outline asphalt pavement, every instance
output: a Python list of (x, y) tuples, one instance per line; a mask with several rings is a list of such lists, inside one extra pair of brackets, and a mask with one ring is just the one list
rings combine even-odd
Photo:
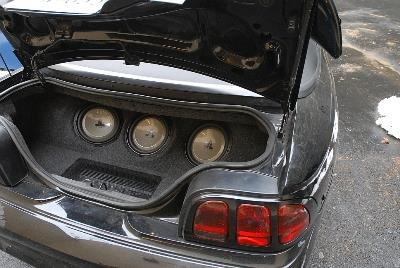
[(387, 135), (385, 131), (376, 125), (378, 103), (383, 99), (393, 96), (400, 96), (400, 0), (336, 0), (343, 22), (344, 46), (344, 56), (339, 60), (330, 62), (335, 79), (339, 106), (339, 151), (333, 186), (331, 190), (310, 265), (312, 267), (400, 267), (400, 141)]
[[(400, 0), (336, 0), (343, 22), (344, 46), (344, 56), (339, 60), (331, 60), (330, 64), (336, 81), (340, 116), (339, 153), (335, 171), (334, 182), (326, 205), (326, 209), (309, 267), (400, 267), (400, 141), (390, 136), (374, 122), (378, 119), (377, 106), (382, 99), (393, 96), (400, 96)], [(30, 267), (22, 262), (0, 251), (0, 267)]]

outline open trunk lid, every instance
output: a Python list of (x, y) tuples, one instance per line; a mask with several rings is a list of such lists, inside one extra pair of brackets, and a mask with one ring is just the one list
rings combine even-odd
[[(329, 18), (323, 17), (328, 22), (322, 22), (319, 15), (327, 5), (321, 7), (319, 0), (177, 0), (159, 1), (93, 0), (82, 2), (76, 1), (40, 0), (30, 1), (13, 0), (0, 2), (3, 31), (16, 50), (17, 54), (25, 68), (36, 72), (44, 67), (64, 62), (88, 59), (123, 59), (127, 65), (137, 65), (143, 62), (159, 64), (192, 71), (222, 80), (247, 89), (272, 100), (279, 102), (285, 110), (295, 101), (300, 83), (304, 60), (313, 24), (318, 23), (324, 31), (331, 29)], [(340, 51), (341, 43), (337, 42), (336, 46), (331, 44), (330, 52)], [(318, 39), (323, 41), (327, 33), (318, 33)]]

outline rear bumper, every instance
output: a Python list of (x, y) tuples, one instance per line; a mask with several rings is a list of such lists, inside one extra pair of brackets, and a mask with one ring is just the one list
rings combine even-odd
[[(283, 252), (272, 254), (251, 254), (243, 252), (222, 250), (203, 246), (196, 248), (192, 246), (179, 244), (166, 241), (156, 241), (144, 238), (130, 229), (122, 212), (115, 213), (113, 209), (92, 204), (65, 196), (39, 202), (10, 191), (9, 188), (0, 187), (0, 244), (3, 250), (35, 266), (46, 267), (96, 266), (125, 267), (226, 267), (240, 266), (265, 267), (300, 267), (304, 265), (311, 251), (314, 229), (310, 230), (300, 242), (291, 248)], [(110, 217), (103, 217), (107, 213), (112, 214), (113, 221), (110, 225)], [(79, 217), (84, 223), (72, 220)], [(88, 224), (98, 222), (96, 227)], [(96, 213), (103, 221), (97, 219)]]

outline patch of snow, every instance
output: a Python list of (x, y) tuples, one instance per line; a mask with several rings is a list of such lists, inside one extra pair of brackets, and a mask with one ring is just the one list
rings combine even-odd
[(400, 139), (400, 122), (399, 118), (400, 112), (400, 97), (392, 96), (392, 97), (384, 99), (378, 104), (378, 111), (379, 117), (376, 123), (388, 132), (388, 134), (393, 136), (398, 139)]

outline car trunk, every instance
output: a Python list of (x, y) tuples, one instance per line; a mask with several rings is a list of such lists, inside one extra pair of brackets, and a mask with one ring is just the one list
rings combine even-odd
[[(9, 95), (6, 102), (2, 104), (1, 114), (12, 121), (21, 133), (31, 154), (37, 163), (57, 181), (96, 193), (91, 197), (104, 194), (102, 201), (112, 204), (116, 198), (121, 203), (132, 205), (136, 202), (149, 202), (166, 195), (172, 188), (183, 189), (200, 167), (204, 166), (204, 169), (215, 167), (216, 163), (196, 165), (188, 156), (188, 143), (193, 132), (201, 126), (211, 124), (220, 126), (228, 132), (229, 140), (229, 149), (216, 166), (223, 167), (233, 166), (243, 168), (253, 165), (256, 159), (260, 164), (264, 160), (270, 134), (257, 117), (246, 110), (234, 109), (208, 109), (194, 105), (186, 108), (167, 105), (161, 106), (157, 103), (139, 101), (134, 98), (107, 96), (80, 91), (49, 83), (45, 86), (35, 85)], [(135, 121), (145, 115), (151, 115), (161, 117), (168, 122), (171, 132), (165, 149), (152, 155), (141, 155), (134, 151), (129, 143), (129, 131)], [(94, 144), (84, 139), (78, 129), (80, 112), (91, 106), (107, 107), (116, 111), (121, 123), (117, 133), (112, 141), (100, 144)]]
[[(296, 106), (309, 40), (313, 34), (333, 56), (338, 56), (341, 50), (340, 27), (336, 11), (331, 1), (297, 0), (274, 1), (198, 0), (187, 0), (180, 3), (160, 1), (123, 1), (119, 0), (95, 1), (90, 9), (85, 9), (77, 2), (71, 3), (75, 8), (57, 5), (56, 1), (47, 1), (45, 5), (26, 5), (23, 1), (14, 0), (1, 3), (0, 15), (1, 29), (14, 47), (17, 55), (25, 69), (24, 78), (32, 79), (34, 86), (27, 83), (6, 90), (8, 105), (1, 105), (6, 109), (4, 113), (16, 126), (6, 122), (8, 132), (22, 132), (13, 136), (29, 166), (36, 176), (51, 187), (120, 208), (141, 209), (164, 205), (186, 187), (193, 176), (210, 169), (248, 170), (257, 172), (266, 167), (267, 174), (273, 174), (274, 167), (269, 158), (273, 153), (277, 135), (272, 118), (283, 124), (283, 114), (288, 115)], [(119, 69), (111, 71), (118, 74), (110, 80), (104, 78), (110, 73), (94, 77), (71, 75), (62, 68), (51, 68), (51, 66), (80, 60), (122, 60), (127, 66), (136, 66), (144, 63), (172, 67), (204, 75), (253, 92), (252, 96), (225, 97), (221, 94), (208, 94), (206, 86), (174, 78), (169, 81), (184, 88), (185, 94), (175, 88), (160, 88), (160, 81), (141, 81), (127, 82), (128, 77)], [(139, 154), (132, 148), (130, 133), (136, 121), (146, 115), (157, 116), (168, 124), (168, 140), (163, 149), (150, 155)], [(189, 146), (196, 130), (207, 124), (223, 129), (226, 146), (223, 156), (218, 161), (194, 165)], [(112, 139), (101, 143), (88, 142), (81, 134), (81, 116), (90, 107), (104, 107), (111, 109), (120, 123)], [(333, 41), (324, 37), (330, 33), (334, 36)], [(229, 91), (235, 88), (225, 85), (221, 86)], [(250, 100), (255, 102), (245, 105)]]

